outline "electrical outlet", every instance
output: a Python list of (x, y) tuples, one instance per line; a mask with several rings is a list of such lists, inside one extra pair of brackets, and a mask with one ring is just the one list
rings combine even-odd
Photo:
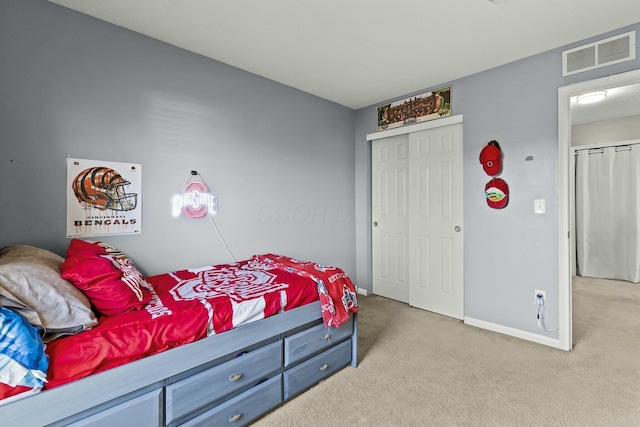
[[(537, 305), (546, 305), (546, 291), (542, 290), (535, 290), (534, 296), (535, 298), (534, 303)], [(538, 295), (541, 295), (542, 297), (542, 303), (539, 302), (539, 298)]]

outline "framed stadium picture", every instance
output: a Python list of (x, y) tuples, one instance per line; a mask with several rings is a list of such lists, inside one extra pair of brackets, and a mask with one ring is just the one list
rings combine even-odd
[(377, 111), (377, 131), (386, 130), (412, 124), (419, 123), (451, 115), (451, 86), (447, 86), (433, 91), (420, 94), (388, 104), (378, 106)]
[(67, 238), (91, 236), (120, 235), (141, 233), (142, 208), (141, 203), (141, 180), (142, 168), (140, 164), (114, 162), (67, 158)]

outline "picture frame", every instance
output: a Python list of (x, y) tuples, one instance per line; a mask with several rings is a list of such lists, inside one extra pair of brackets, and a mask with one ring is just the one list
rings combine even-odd
[(427, 121), (451, 115), (451, 86), (447, 86), (439, 89), (417, 95), (377, 107), (377, 131), (387, 130), (403, 126)]
[(67, 195), (67, 238), (113, 235), (140, 234), (142, 222), (142, 184), (141, 180), (142, 170), (141, 164), (67, 158), (67, 177), (66, 181)]

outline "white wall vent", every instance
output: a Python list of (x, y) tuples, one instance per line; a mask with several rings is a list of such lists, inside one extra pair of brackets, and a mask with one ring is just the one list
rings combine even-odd
[(635, 31), (626, 33), (568, 50), (562, 52), (562, 75), (565, 76), (610, 65), (617, 63), (635, 59), (636, 57), (636, 38)]

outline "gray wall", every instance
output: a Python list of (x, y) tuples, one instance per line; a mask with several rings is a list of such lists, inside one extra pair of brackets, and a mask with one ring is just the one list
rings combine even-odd
[(219, 198), (218, 226), (236, 258), (243, 259), (257, 253), (273, 252), (340, 266), (355, 277), (353, 110), (41, 0), (0, 1), (0, 246), (18, 243), (42, 246), (64, 256), (68, 245), (66, 237), (66, 157), (138, 163), (143, 164), (142, 235), (101, 238), (130, 255), (137, 266), (147, 275), (230, 260), (210, 220), (174, 219), (171, 215), (171, 199), (189, 180), (191, 170), (197, 170)]
[[(454, 115), (463, 114), (464, 208), (464, 272), (465, 316), (503, 326), (540, 334), (537, 324), (534, 290), (546, 290), (548, 301), (546, 323), (549, 329), (558, 325), (558, 162), (557, 134), (558, 130), (557, 91), (559, 87), (639, 68), (639, 59), (563, 78), (561, 74), (561, 51), (565, 49), (635, 29), (640, 31), (640, 24), (629, 27), (486, 71), (409, 94), (400, 95), (391, 101), (447, 85), (452, 85), (452, 107)], [(356, 112), (356, 196), (357, 218), (367, 219), (356, 224), (356, 256), (358, 285), (371, 291), (370, 174), (370, 153), (365, 135), (376, 131), (376, 108), (380, 103)], [(488, 209), (484, 196), (484, 185), (490, 179), (484, 172), (479, 161), (479, 153), (486, 143), (494, 138), (502, 145), (504, 166), (501, 177), (509, 184), (510, 200), (505, 210)], [(533, 215), (533, 199), (546, 199), (546, 215)], [(526, 156), (533, 156), (533, 161), (525, 161)], [(557, 338), (558, 332), (547, 334)]]

